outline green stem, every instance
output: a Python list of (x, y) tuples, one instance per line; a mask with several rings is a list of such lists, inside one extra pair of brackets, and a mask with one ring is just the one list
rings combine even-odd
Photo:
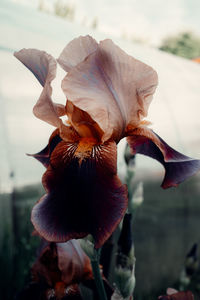
[(100, 271), (99, 264), (100, 249), (98, 250), (94, 249), (95, 254), (95, 258), (91, 259), (91, 263), (94, 277), (99, 297), (100, 300), (107, 300), (107, 296), (105, 290), (102, 278)]

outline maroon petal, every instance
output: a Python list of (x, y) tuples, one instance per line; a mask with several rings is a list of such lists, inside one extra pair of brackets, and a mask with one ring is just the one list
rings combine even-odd
[(87, 143), (81, 144), (83, 139), (78, 143), (73, 143), (60, 142), (54, 150), (51, 156), (51, 163), (43, 177), (43, 184), (47, 192), (34, 207), (32, 213), (32, 221), (36, 229), (42, 237), (49, 241), (60, 242), (64, 242), (70, 239), (83, 237), (90, 233), (94, 237), (96, 249), (101, 247), (107, 238), (111, 235), (123, 216), (127, 208), (127, 189), (120, 181), (116, 174), (116, 162), (117, 150), (115, 142), (108, 142), (102, 145), (93, 145), (90, 152)]
[(49, 140), (49, 142), (47, 146), (42, 150), (39, 152), (35, 154), (28, 154), (28, 156), (32, 156), (33, 157), (43, 164), (46, 169), (49, 165), (50, 161), (50, 156), (53, 151), (58, 144), (58, 143), (62, 141), (62, 139), (60, 138), (58, 129), (56, 129), (52, 134)]
[(158, 300), (194, 300), (194, 297), (191, 291), (183, 291), (179, 292), (177, 291), (172, 294), (164, 295), (165, 296), (160, 296), (159, 295)]
[(191, 158), (180, 153), (175, 150), (162, 140), (159, 136), (149, 129), (145, 128), (147, 129), (135, 131), (132, 136), (128, 137), (128, 142), (130, 146), (134, 153), (134, 154), (138, 153), (146, 155), (157, 160), (164, 166), (165, 170), (165, 176), (161, 186), (165, 189), (173, 186), (177, 186), (177, 185), (196, 173), (196, 172), (200, 170), (200, 160)]
[(31, 156), (33, 157), (43, 164), (45, 168), (46, 167), (47, 168), (49, 164), (49, 146), (47, 145), (46, 147), (39, 152), (34, 154), (28, 154), (26, 155)]

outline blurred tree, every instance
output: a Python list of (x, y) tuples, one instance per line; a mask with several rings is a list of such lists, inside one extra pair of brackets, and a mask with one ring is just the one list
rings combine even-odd
[(44, 0), (39, 0), (38, 6), (38, 10), (43, 11), (45, 10), (45, 5)]
[(172, 36), (165, 39), (162, 44), (159, 48), (161, 50), (172, 53), (176, 55), (191, 59), (193, 59), (200, 56), (200, 37), (197, 36), (190, 32), (184, 32), (174, 36)]
[(75, 13), (75, 7), (73, 5), (65, 3), (65, 2), (61, 0), (57, 0), (54, 4), (54, 14), (63, 18), (65, 18), (71, 21), (75, 20), (74, 19)]
[(51, 13), (51, 10), (48, 4), (48, 1), (46, 4), (45, 0), (39, 0), (38, 5), (38, 10), (46, 13)]
[(98, 19), (99, 18), (95, 17), (92, 22), (91, 27), (92, 29), (96, 30), (98, 26)]
[(75, 6), (69, 3), (66, 3), (66, 1), (60, 0), (55, 0), (53, 4), (54, 5), (48, 5), (48, 1), (46, 4), (45, 0), (39, 0), (38, 9), (39, 10), (48, 13), (53, 13), (53, 14), (63, 18), (65, 18), (71, 21), (73, 21), (75, 16)]

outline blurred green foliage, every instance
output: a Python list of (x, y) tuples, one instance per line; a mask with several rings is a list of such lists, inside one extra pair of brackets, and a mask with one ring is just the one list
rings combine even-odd
[(37, 236), (32, 236), (33, 227), (30, 220), (30, 215), (32, 206), (38, 199), (42, 193), (42, 188), (39, 186), (34, 186), (28, 187), (18, 189), (14, 189), (11, 194), (0, 194), (0, 225), (1, 229), (0, 234), (0, 299), (5, 300), (9, 300), (14, 299), (14, 295), (23, 288), (26, 283), (29, 282), (29, 273), (36, 256), (36, 251), (40, 241)]
[(159, 49), (176, 55), (190, 59), (192, 59), (196, 58), (200, 56), (200, 37), (197, 36), (191, 32), (184, 32), (174, 36), (172, 36), (165, 39)]

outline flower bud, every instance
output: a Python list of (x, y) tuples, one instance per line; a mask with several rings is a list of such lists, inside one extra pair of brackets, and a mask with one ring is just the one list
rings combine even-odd
[(189, 285), (191, 283), (192, 277), (198, 270), (199, 266), (199, 261), (197, 257), (197, 243), (195, 243), (190, 250), (186, 256), (184, 267), (180, 275), (180, 290), (185, 290)]
[(130, 148), (128, 144), (126, 144), (125, 152), (124, 153), (124, 157), (126, 164), (127, 168), (126, 169), (126, 176), (125, 180), (128, 187), (129, 197), (133, 196), (132, 195), (132, 190), (131, 186), (132, 182), (135, 172), (135, 155), (131, 154), (131, 152)]
[(124, 159), (127, 165), (127, 166), (131, 166), (134, 167), (135, 165), (135, 155), (131, 153), (131, 150), (129, 144), (127, 143), (125, 148), (124, 155)]
[(117, 287), (118, 290), (124, 299), (132, 295), (135, 287), (135, 273), (134, 275), (135, 268), (135, 264), (134, 249), (132, 235), (132, 215), (127, 213), (124, 217), (123, 222), (121, 233), (118, 242), (118, 246), (116, 263), (115, 274), (115, 283)]
[(121, 253), (124, 255), (128, 256), (130, 252), (133, 245), (132, 234), (132, 216), (130, 213), (126, 213), (123, 220), (122, 228), (120, 236), (118, 242), (118, 254)]
[(144, 200), (143, 193), (143, 183), (141, 182), (140, 181), (136, 187), (135, 192), (134, 190), (133, 194), (129, 200), (129, 212), (134, 213), (137, 208), (142, 204)]
[(197, 243), (195, 243), (192, 247), (188, 254), (187, 253), (185, 264), (185, 269), (186, 273), (188, 276), (192, 276), (198, 269), (199, 265), (199, 262), (197, 256)]
[(181, 274), (180, 275), (180, 290), (185, 290), (185, 288), (189, 285), (191, 281), (189, 275), (188, 277), (185, 270), (182, 270)]
[(126, 299), (128, 297), (132, 295), (135, 287), (135, 282), (134, 267), (132, 271), (128, 269), (120, 267), (116, 267), (115, 272), (115, 283), (122, 297)]

